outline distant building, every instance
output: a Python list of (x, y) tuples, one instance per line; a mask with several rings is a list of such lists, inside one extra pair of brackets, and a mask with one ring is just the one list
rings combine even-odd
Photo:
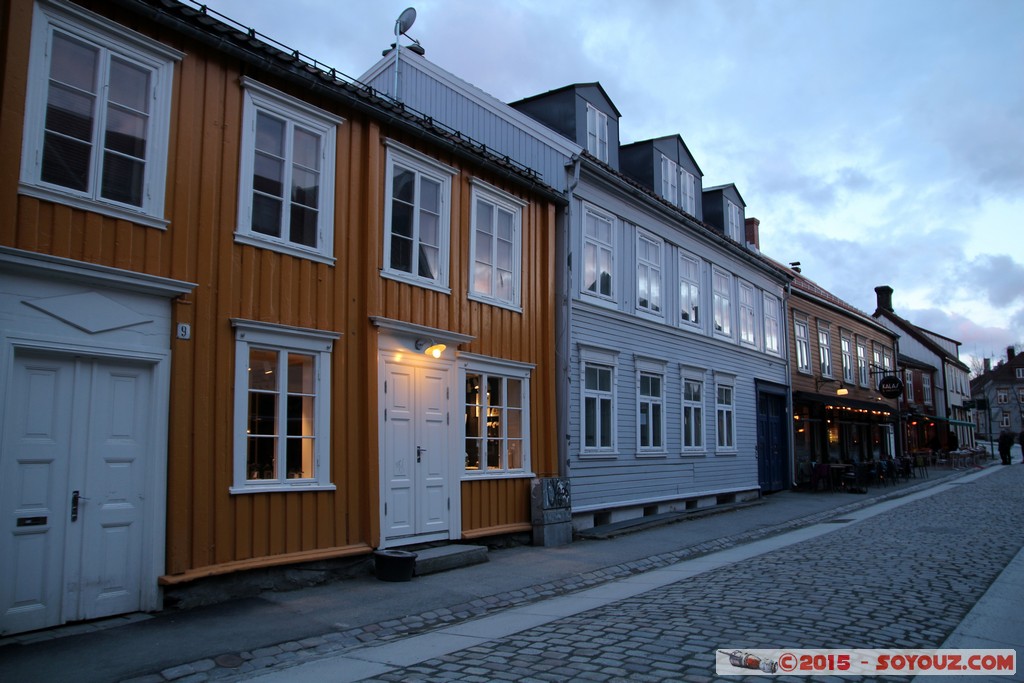
[(1008, 346), (1005, 360), (992, 367), (991, 359), (985, 358), (983, 373), (971, 381), (971, 397), (975, 406), (974, 418), (977, 432), (990, 438), (996, 438), (1001, 431), (1008, 430), (1018, 436), (1024, 428), (1024, 354), (1018, 354), (1013, 346)]

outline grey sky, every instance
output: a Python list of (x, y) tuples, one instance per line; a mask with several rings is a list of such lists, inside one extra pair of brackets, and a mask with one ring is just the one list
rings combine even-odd
[(570, 2), (561, 0), (292, 0), (287, 3), (256, 0), (209, 0), (210, 7), (356, 78), (374, 64), (393, 39), (394, 21), (412, 3), (419, 16), (409, 33), (423, 44), (431, 61), (502, 100), (511, 101), (576, 82), (600, 81), (621, 112), (622, 143), (680, 133), (705, 174), (705, 186), (735, 182), (747, 203), (746, 214), (761, 219), (761, 250), (781, 262), (800, 261), (805, 275), (866, 312), (874, 311), (876, 284), (893, 286), (895, 311), (915, 323), (962, 342), (962, 357), (1003, 357), (1007, 345), (1024, 343), (1024, 247), (1017, 238), (1024, 213), (1024, 1), (1008, 0), (651, 0)]

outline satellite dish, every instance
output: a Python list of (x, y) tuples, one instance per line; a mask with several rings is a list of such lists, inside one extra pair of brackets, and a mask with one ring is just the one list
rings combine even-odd
[(405, 34), (413, 25), (417, 16), (416, 11), (413, 7), (409, 7), (402, 12), (396, 22), (396, 35)]

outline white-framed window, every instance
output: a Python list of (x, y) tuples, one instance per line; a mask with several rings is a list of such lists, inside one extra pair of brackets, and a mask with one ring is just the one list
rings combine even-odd
[(881, 349), (877, 345), (873, 343), (872, 348), (873, 363), (871, 367), (872, 370), (877, 370), (881, 369), (882, 365), (882, 360)]
[(1015, 369), (1015, 375), (1017, 379), (1024, 379), (1024, 367), (1020, 367)]
[(617, 355), (613, 352), (581, 347), (581, 410), (581, 455), (608, 455), (614, 453), (616, 446), (616, 403), (615, 399)]
[(684, 452), (700, 452), (705, 450), (704, 431), (704, 372), (696, 369), (692, 370), (684, 368), (682, 374), (682, 432), (682, 448)]
[(662, 154), (661, 159), (662, 191), (662, 196), (669, 202), (674, 205), (679, 205), (679, 168), (677, 163), (666, 156)]
[(922, 373), (922, 397), (924, 403), (932, 403), (932, 381), (929, 373)]
[(742, 243), (743, 241), (745, 229), (744, 228), (741, 207), (729, 200), (726, 200), (727, 215), (726, 216), (726, 236), (735, 241)]
[(855, 369), (853, 351), (853, 342), (850, 336), (841, 331), (841, 356), (843, 381), (850, 384), (855, 384)]
[(713, 285), (713, 306), (714, 326), (715, 334), (731, 337), (732, 333), (731, 323), (732, 319), (731, 298), (732, 275), (713, 267), (712, 275)]
[(716, 425), (717, 449), (721, 451), (732, 451), (736, 450), (735, 437), (735, 407), (734, 386), (731, 380), (716, 379)]
[(20, 191), (25, 194), (157, 228), (167, 227), (164, 211), (174, 63), (184, 56), (180, 52), (70, 3), (50, 1), (35, 3), (27, 83)]
[(781, 334), (780, 311), (779, 299), (773, 295), (764, 292), (763, 297), (764, 320), (765, 352), (778, 355), (781, 353)]
[(524, 365), (464, 354), (461, 358), (466, 360), (463, 372), (465, 393), (465, 476), (522, 476), (531, 472), (529, 413), (530, 380), (531, 368)]
[(1001, 411), (1000, 423), (1000, 427), (1005, 428), (1010, 427), (1010, 411)]
[(1017, 391), (1017, 399), (1018, 403), (1023, 404), (1024, 404), (1024, 388), (1018, 388)]
[(588, 207), (584, 215), (583, 245), (584, 257), (581, 288), (584, 293), (613, 301), (615, 294), (614, 283), (614, 263), (613, 259), (614, 249), (614, 221), (611, 217)]
[(330, 362), (333, 343), (340, 335), (336, 333), (237, 319), (231, 319), (235, 334), (234, 440), (234, 483), (230, 493), (274, 491), (335, 489), (330, 480)]
[(515, 197), (474, 179), (472, 193), (473, 209), (470, 251), (471, 255), (470, 298), (519, 310), (521, 293), (522, 211), (527, 204)]
[(859, 338), (856, 341), (857, 364), (859, 384), (863, 387), (869, 386), (870, 376), (868, 361), (866, 341)]
[(334, 206), (336, 129), (343, 119), (243, 76), (244, 97), (241, 148), (237, 241), (305, 257), (317, 257), (333, 263)]
[(685, 211), (691, 215), (696, 215), (696, 177), (684, 169), (680, 169), (679, 194), (680, 192), (680, 207)]
[(811, 369), (810, 364), (809, 327), (807, 320), (798, 318), (794, 318), (794, 333), (796, 357), (796, 363), (798, 371), (806, 373), (810, 373)]
[(638, 453), (663, 453), (665, 449), (665, 364), (661, 362), (648, 361), (637, 359), (637, 437)]
[(394, 141), (388, 140), (385, 201), (384, 276), (447, 292), (449, 280), (450, 204), (452, 178), (458, 171)]
[(820, 376), (829, 378), (833, 377), (833, 373), (831, 349), (831, 334), (829, 324), (820, 320), (817, 322), (820, 368)]
[(904, 392), (907, 402), (914, 402), (914, 385), (913, 381), (914, 375), (913, 371), (908, 369), (904, 371)]
[(741, 280), (738, 283), (738, 304), (740, 343), (750, 346), (757, 346), (756, 321), (755, 288), (750, 284)]
[(662, 300), (662, 265), (663, 241), (643, 231), (638, 229), (636, 243), (637, 294), (636, 305), (639, 311), (660, 317), (663, 315)]
[(680, 252), (679, 263), (680, 309), (680, 322), (685, 325), (699, 326), (701, 322), (699, 313), (700, 309), (700, 299), (701, 263), (697, 258)]
[(883, 369), (887, 371), (891, 371), (893, 367), (893, 356), (891, 351), (887, 347), (883, 349)]
[(1009, 397), (1007, 389), (998, 389), (996, 393), (996, 401), (997, 405), (1001, 405), (1009, 403)]
[(609, 159), (609, 144), (608, 115), (589, 104), (587, 104), (587, 151), (603, 162), (607, 163)]

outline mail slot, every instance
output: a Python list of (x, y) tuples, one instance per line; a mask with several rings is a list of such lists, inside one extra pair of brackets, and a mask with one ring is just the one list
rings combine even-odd
[(18, 518), (16, 525), (18, 527), (25, 527), (47, 525), (47, 516), (37, 516), (35, 517), (26, 517)]

